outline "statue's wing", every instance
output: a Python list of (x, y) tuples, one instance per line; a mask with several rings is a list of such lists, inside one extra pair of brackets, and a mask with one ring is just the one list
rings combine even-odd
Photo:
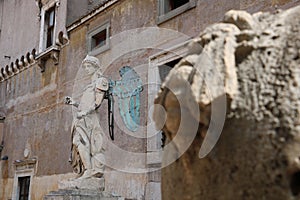
[(118, 96), (118, 104), (119, 110), (122, 120), (127, 128), (132, 131), (136, 131), (138, 128), (140, 124), (140, 94), (143, 89), (141, 77), (131, 68), (132, 67), (126, 66), (120, 69), (121, 80), (116, 81), (113, 90), (113, 95)]

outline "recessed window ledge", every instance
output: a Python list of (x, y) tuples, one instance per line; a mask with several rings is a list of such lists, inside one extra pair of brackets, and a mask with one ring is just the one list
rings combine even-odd
[(29, 158), (31, 159), (20, 160), (16, 160), (12, 163), (15, 165), (16, 170), (21, 170), (30, 169), (34, 168), (36, 163), (37, 163), (37, 158)]
[(194, 0), (190, 0), (189, 2), (177, 8), (166, 13), (160, 13), (160, 14), (157, 18), (157, 23), (158, 25), (175, 17), (186, 11), (191, 9), (195, 7), (196, 7), (196, 1)]
[(37, 55), (36, 59), (40, 68), (41, 68), (41, 72), (44, 72), (45, 70), (45, 64), (47, 60), (52, 59), (54, 63), (54, 65), (57, 65), (59, 62), (59, 57), (60, 47), (56, 45), (54, 45), (48, 48), (44, 51)]

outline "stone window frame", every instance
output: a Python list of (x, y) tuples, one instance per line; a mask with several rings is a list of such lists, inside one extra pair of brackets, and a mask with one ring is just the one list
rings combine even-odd
[[(57, 31), (58, 21), (57, 22), (58, 11), (60, 4), (60, 0), (52, 0), (47, 3), (40, 8), (40, 37), (38, 53), (35, 59), (37, 60), (38, 65), (41, 69), (41, 73), (45, 71), (45, 64), (47, 60), (52, 59), (54, 63), (56, 66), (59, 62), (59, 56), (60, 48), (57, 44), (56, 39), (58, 35)], [(54, 19), (53, 40), (53, 44), (50, 46), (46, 48), (46, 42), (47, 34), (45, 31), (45, 16), (47, 12), (54, 8)]]
[[(41, 19), (40, 20), (40, 33), (39, 50), (39, 54), (40, 54), (49, 50), (49, 49), (53, 49), (56, 45), (55, 46), (56, 42), (55, 41), (57, 29), (57, 20), (58, 8), (60, 3), (59, 0), (53, 0), (55, 1), (51, 1), (43, 6), (42, 6), (40, 14)], [(47, 46), (46, 41), (47, 43), (47, 33), (45, 30), (45, 17), (48, 11), (52, 9), (54, 9), (54, 20), (53, 37), (52, 35), (53, 42), (51, 46), (47, 47), (45, 46)]]
[(30, 177), (29, 194), (28, 199), (31, 199), (32, 183), (33, 178), (34, 174), (34, 169), (25, 169), (23, 170), (16, 170), (15, 173), (14, 177), (13, 188), (12, 199), (19, 199), (19, 178), (22, 177)]
[(56, 16), (55, 18), (56, 12), (56, 8), (57, 7), (53, 6), (45, 12), (45, 21), (46, 23), (44, 25), (44, 38), (46, 45), (46, 49), (52, 46), (53, 46), (55, 38), (54, 35), (54, 30), (56, 22)]
[[(159, 67), (165, 64), (180, 58), (186, 56), (188, 52), (187, 45), (191, 40), (187, 40), (171, 48), (166, 51), (162, 51), (154, 55), (149, 58), (148, 79), (148, 110), (149, 112), (148, 116), (152, 116), (153, 108), (153, 103), (156, 96), (160, 88), (161, 81), (159, 71)], [(147, 125), (147, 167), (157, 167), (161, 165), (162, 158), (162, 154), (156, 154), (162, 149), (161, 145), (162, 143), (161, 139), (162, 139), (160, 132), (156, 130), (154, 122)], [(154, 131), (156, 132), (156, 136), (152, 136)]]
[(169, 11), (165, 13), (165, 9), (166, 3), (164, 2), (168, 0), (157, 0), (157, 7), (158, 13), (157, 20), (157, 24), (160, 24), (182, 13), (195, 7), (196, 7), (197, 0), (189, 0), (189, 2), (179, 7)]
[[(110, 50), (110, 22), (111, 21), (107, 20), (99, 26), (93, 29), (87, 33), (87, 51), (89, 55), (94, 56), (95, 56), (108, 50), (109, 48)], [(93, 37), (104, 30), (106, 30), (106, 37), (105, 44), (99, 47), (93, 48), (92, 45), (93, 41)]]

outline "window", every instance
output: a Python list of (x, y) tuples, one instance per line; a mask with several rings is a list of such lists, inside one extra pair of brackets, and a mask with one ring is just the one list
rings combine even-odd
[(93, 36), (92, 37), (92, 45), (91, 43), (92, 47), (91, 45), (92, 49), (90, 50), (93, 50), (100, 47), (104, 46), (106, 43), (106, 30), (104, 30), (100, 32)]
[(158, 0), (158, 6), (159, 14), (157, 22), (158, 24), (170, 19), (196, 6), (196, 0)]
[(45, 24), (44, 29), (45, 33), (46, 45), (46, 49), (54, 44), (54, 33), (55, 17), (55, 7), (52, 7), (52, 8), (47, 11), (46, 10), (45, 17)]
[(106, 23), (95, 29), (89, 32), (87, 38), (87, 44), (88, 51), (90, 55), (96, 55), (109, 49), (109, 31), (110, 25), (107, 21)]
[[(180, 38), (181, 43), (178, 40), (170, 41), (170, 46), (167, 51), (164, 50), (153, 55), (149, 58), (148, 79), (148, 112), (149, 110), (148, 116), (153, 116), (154, 100), (159, 90), (162, 83), (171, 70), (181, 59), (183, 57), (187, 54), (188, 50), (186, 47), (189, 42), (188, 38)], [(147, 125), (147, 166), (154, 167), (161, 166), (162, 158), (162, 153), (163, 149), (162, 148), (165, 143), (165, 138), (163, 132), (160, 130), (158, 131), (152, 122)], [(175, 42), (180, 44), (175, 46), (172, 46)]]
[(12, 199), (15, 200), (30, 200), (31, 198), (32, 183), (31, 185), (35, 172), (37, 160), (36, 158), (27, 158), (29, 159), (22, 160), (18, 160), (14, 161), (15, 173), (14, 177), (13, 186)]
[(17, 199), (22, 200), (28, 200), (29, 198), (29, 192), (30, 180), (30, 176), (26, 176), (24, 177), (18, 177), (18, 184), (19, 198)]
[[(166, 63), (162, 65), (159, 65), (158, 68), (160, 80), (161, 83), (164, 82), (165, 79), (171, 70), (173, 68), (174, 68), (177, 63), (179, 63), (179, 62), (182, 58), (183, 57), (178, 57), (180, 58), (177, 58)], [(161, 147), (164, 147), (166, 144), (166, 136), (164, 132), (162, 130), (161, 133)]]
[(59, 36), (57, 28), (59, 24), (58, 23), (62, 24), (63, 22), (64, 24), (64, 19), (60, 19), (59, 21), (56, 20), (56, 16), (58, 15), (60, 3), (60, 0), (50, 0), (46, 1), (42, 1), (40, 6), (42, 6), (41, 8), (40, 15), (41, 19), (40, 20), (40, 32), (39, 47), (37, 55), (35, 58), (37, 61), (38, 65), (41, 69), (41, 72), (45, 72), (46, 62), (52, 58), (54, 65), (57, 65), (59, 61), (59, 57), (60, 47), (61, 43), (57, 43), (55, 42), (59, 40)]
[(54, 1), (50, 3), (52, 4), (48, 4), (42, 7), (41, 11), (41, 15), (40, 34), (39, 53), (45, 52), (48, 49), (50, 49), (50, 47), (53, 47), (55, 43), (55, 39), (56, 35), (55, 36), (56, 26), (56, 9), (57, 7), (55, 3), (57, 1)]
[(179, 7), (184, 5), (185, 4), (189, 2), (189, 0), (164, 0), (164, 13), (170, 12), (170, 11), (175, 9)]
[(168, 74), (169, 74), (170, 70), (181, 60), (181, 56), (180, 58), (178, 58), (162, 65), (158, 66), (159, 74), (161, 82), (163, 82)]

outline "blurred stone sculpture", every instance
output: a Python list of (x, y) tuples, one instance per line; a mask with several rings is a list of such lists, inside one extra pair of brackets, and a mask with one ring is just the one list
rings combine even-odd
[[(162, 127), (167, 137), (166, 143), (172, 143), (174, 148), (164, 151), (163, 163), (182, 149), (184, 138), (172, 141), (180, 127), (180, 121), (188, 116), (190, 121), (198, 124), (195, 140), (183, 155), (178, 160), (162, 170), (162, 199), (247, 199), (251, 200), (260, 199), (284, 200), (300, 198), (300, 78), (299, 72), (300, 60), (300, 6), (286, 11), (280, 11), (275, 14), (265, 13), (258, 13), (251, 15), (243, 11), (230, 11), (226, 14), (223, 22), (210, 26), (189, 44), (189, 55), (182, 59), (171, 71), (165, 80), (155, 102), (165, 109), (166, 114), (162, 116), (162, 109), (156, 109), (153, 114), (158, 127)], [(188, 136), (190, 130), (187, 125), (185, 131)], [(218, 123), (224, 119), (226, 124)], [(166, 116), (166, 124), (161, 124), (164, 120)], [(219, 127), (221, 132), (217, 134)]]
[(99, 60), (96, 58), (91, 56), (87, 56), (82, 62), (82, 66), (91, 77), (91, 83), (85, 87), (80, 103), (76, 103), (71, 97), (65, 97), (65, 103), (74, 106), (78, 108), (77, 117), (74, 121), (72, 127), (72, 145), (70, 161), (75, 173), (79, 174), (81, 179), (93, 177), (102, 177), (104, 171), (103, 136), (102, 130), (100, 126), (96, 111), (101, 104), (105, 96), (105, 92), (108, 90), (109, 84), (107, 79), (102, 74), (100, 67)]

